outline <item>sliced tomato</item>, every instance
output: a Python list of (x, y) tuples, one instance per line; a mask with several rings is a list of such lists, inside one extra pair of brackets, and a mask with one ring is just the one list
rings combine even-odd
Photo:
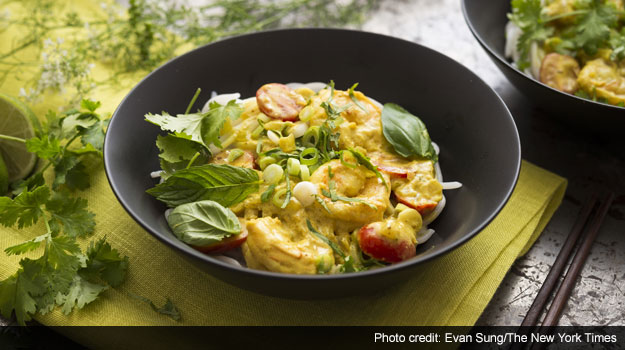
[(264, 85), (257, 90), (256, 96), (256, 100), (259, 108), (263, 113), (272, 118), (288, 121), (293, 121), (297, 119), (300, 111), (302, 110), (306, 103), (305, 99), (303, 97), (287, 86), (279, 83), (271, 83)]
[(407, 206), (416, 210), (421, 214), (424, 214), (434, 209), (438, 204), (437, 202), (430, 200), (424, 200), (418, 201), (413, 198), (404, 198), (400, 196), (395, 193), (395, 198), (396, 196), (397, 201)]
[(381, 235), (373, 224), (370, 224), (361, 228), (358, 233), (359, 244), (362, 251), (375, 259), (391, 263), (399, 262), (410, 258), (416, 256), (416, 247), (413, 241), (401, 239), (394, 240)]
[(206, 253), (219, 253), (223, 252), (239, 247), (247, 238), (248, 234), (247, 230), (243, 230), (240, 234), (234, 235), (226, 238), (219, 242), (210, 245), (204, 246), (198, 246), (190, 245), (195, 249), (201, 252)]
[(377, 167), (379, 171), (386, 173), (393, 177), (402, 178), (407, 178), (408, 174), (408, 170), (404, 168), (392, 166), (378, 165)]

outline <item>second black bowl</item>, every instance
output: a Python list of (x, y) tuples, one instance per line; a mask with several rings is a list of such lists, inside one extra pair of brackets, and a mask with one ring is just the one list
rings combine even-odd
[(540, 82), (520, 71), (507, 60), (504, 55), (505, 39), (505, 26), (508, 20), (507, 15), (511, 10), (510, 0), (462, 0), (463, 10), (465, 19), (472, 33), (494, 62), (510, 82), (538, 106), (547, 111), (551, 115), (572, 126), (607, 134), (613, 134), (625, 132), (625, 108), (601, 103), (585, 99), (559, 91)]
[[(499, 212), (511, 194), (516, 182), (520, 166), (520, 144), (515, 124), (505, 105), (493, 90), (472, 72), (444, 55), (414, 43), (386, 36), (356, 31), (321, 29), (298, 29), (265, 32), (235, 37), (196, 49), (171, 61), (150, 74), (127, 95), (114, 114), (107, 132), (104, 148), (104, 158), (106, 173), (114, 193), (131, 216), (151, 234), (177, 253), (218, 278), (235, 285), (258, 292), (280, 296), (306, 298), (338, 296), (372, 291), (410, 277), (417, 265), (455, 249), (482, 230)], [(431, 227), (437, 231), (432, 239), (419, 247), (415, 258), (388, 267), (356, 273), (332, 275), (296, 275), (275, 273), (232, 266), (197, 251), (177, 239), (170, 230), (164, 216), (165, 206), (144, 192), (155, 185), (149, 173), (159, 168), (158, 153), (155, 143), (160, 128), (144, 121), (144, 114), (165, 111), (176, 113), (183, 112), (190, 98), (199, 86), (203, 89), (198, 101), (206, 101), (213, 90), (221, 93), (240, 92), (243, 97), (254, 96), (256, 89), (268, 82), (299, 82), (328, 81), (332, 78), (342, 90), (359, 81), (359, 89), (381, 102), (395, 102), (422, 118), (441, 150), (440, 159), (445, 179), (463, 182), (462, 189), (447, 192), (447, 207)]]

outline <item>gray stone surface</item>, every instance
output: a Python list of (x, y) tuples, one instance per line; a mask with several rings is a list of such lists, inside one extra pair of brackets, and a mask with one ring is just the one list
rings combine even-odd
[(613, 190), (617, 195), (617, 200), (605, 222), (563, 314), (560, 325), (625, 325), (625, 144), (621, 141), (607, 139), (568, 129), (540, 111), (505, 79), (473, 37), (464, 21), (459, 0), (430, 1), (426, 0), (386, 0), (364, 25), (364, 30), (395, 36), (422, 44), (444, 53), (474, 71), (500, 94), (514, 115), (521, 137), (523, 158), (567, 178), (569, 186), (565, 200), (530, 252), (514, 264), (492, 300), (478, 321), (478, 325), (519, 325), (535, 297), (571, 228), (583, 202), (592, 190)]

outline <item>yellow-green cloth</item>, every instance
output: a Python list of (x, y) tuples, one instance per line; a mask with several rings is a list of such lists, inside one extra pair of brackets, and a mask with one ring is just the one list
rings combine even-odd
[[(130, 259), (127, 279), (121, 287), (107, 290), (94, 302), (68, 315), (62, 314), (58, 308), (47, 315), (37, 315), (36, 319), (44, 325), (362, 325), (473, 325), (486, 306), (514, 261), (528, 250), (560, 204), (566, 188), (566, 179), (523, 161), (518, 184), (509, 202), (493, 222), (475, 238), (449, 254), (414, 269), (413, 277), (404, 283), (370, 295), (333, 299), (329, 290), (328, 300), (296, 301), (258, 295), (227, 284), (198, 269), (146, 232), (130, 218), (114, 197), (101, 167), (93, 170), (92, 187), (78, 195), (88, 199), (91, 210), (96, 213), (96, 232), (93, 238), (106, 235), (108, 241)], [(121, 81), (114, 89), (97, 89), (92, 98), (102, 101), (105, 110), (112, 111), (129, 88), (140, 79), (140, 73)], [(131, 297), (130, 293), (147, 297), (162, 305), (168, 296), (182, 312), (182, 321), (178, 322), (154, 312), (145, 304)], [(42, 233), (42, 225), (27, 229), (0, 228), (0, 250)], [(0, 257), (0, 278), (4, 279), (16, 271), (20, 257), (7, 257), (3, 253)], [(88, 346), (113, 345), (118, 339), (101, 339), (72, 331), (71, 337)], [(24, 81), (10, 78), (0, 88), (1, 92), (16, 95)], [(93, 2), (77, 1), (72, 8), (80, 13), (97, 10)], [(12, 42), (10, 30), (1, 34), (0, 52), (5, 52)], [(41, 116), (58, 101), (53, 99), (37, 106), (35, 111)], [(106, 67), (99, 66), (96, 73), (103, 77), (108, 73)], [(32, 54), (32, 49), (23, 55)]]

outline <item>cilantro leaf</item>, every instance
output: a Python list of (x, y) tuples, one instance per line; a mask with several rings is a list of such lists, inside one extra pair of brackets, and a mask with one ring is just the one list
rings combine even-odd
[(50, 159), (58, 155), (61, 151), (60, 141), (56, 138), (50, 135), (43, 135), (40, 137), (34, 137), (26, 140), (26, 145), (28, 152), (35, 153), (39, 158), (46, 159)]
[(7, 255), (18, 255), (37, 249), (45, 239), (49, 237), (49, 234), (45, 234), (36, 237), (33, 239), (13, 246), (9, 247), (4, 250)]
[(222, 105), (216, 102), (212, 102), (208, 111), (204, 113), (180, 114), (174, 117), (166, 113), (160, 115), (156, 114), (146, 114), (145, 120), (159, 126), (164, 130), (174, 133), (173, 135), (180, 138), (191, 140), (207, 147), (212, 143), (221, 148), (219, 134), (226, 120), (229, 118), (233, 120), (238, 118), (242, 112), (242, 108), (237, 104), (235, 100), (231, 100), (226, 105)]
[(89, 113), (85, 114), (81, 113), (73, 113), (61, 119), (61, 124), (62, 136), (66, 137), (73, 134), (78, 130), (88, 128), (95, 124), (98, 120), (97, 116), (93, 114)]
[(614, 61), (619, 61), (625, 59), (625, 26), (620, 32), (612, 31), (609, 43), (612, 49), (611, 58)]
[(55, 177), (53, 183), (53, 189), (57, 189), (60, 186), (66, 183), (66, 179), (68, 172), (74, 168), (79, 162), (79, 160), (77, 156), (66, 155), (66, 156), (62, 158), (54, 165)]
[(208, 162), (208, 151), (199, 144), (190, 140), (181, 138), (169, 134), (164, 136), (160, 135), (157, 138), (156, 144), (160, 151), (159, 155), (161, 167), (166, 173), (170, 174), (177, 170), (184, 169), (197, 152), (201, 154), (196, 161), (197, 163), (202, 164)]
[(50, 239), (48, 242), (47, 262), (51, 268), (58, 270), (66, 269), (67, 270), (77, 270), (80, 266), (81, 262), (78, 256), (81, 252), (79, 247), (74, 238), (66, 236), (58, 236)]
[(79, 271), (81, 275), (91, 281), (102, 280), (111, 286), (115, 287), (121, 284), (125, 278), (127, 268), (128, 268), (128, 256), (122, 258), (119, 252), (111, 247), (106, 241), (105, 236), (96, 242), (92, 241), (87, 251), (87, 257), (86, 266)]
[(31, 191), (26, 191), (21, 193), (13, 199), (6, 197), (0, 197), (0, 224), (8, 227), (13, 225), (17, 222), (19, 228), (27, 227), (37, 222), (40, 216), (43, 215), (42, 205), (46, 203), (50, 195), (48, 187), (44, 186), (40, 186)]
[(94, 301), (100, 293), (108, 288), (109, 286), (92, 283), (84, 279), (79, 275), (75, 275), (67, 293), (68, 294), (57, 294), (56, 298), (56, 302), (58, 305), (62, 305), (62, 312), (67, 315), (75, 308), (82, 309), (85, 305)]
[(173, 116), (166, 113), (160, 114), (145, 114), (145, 120), (147, 121), (161, 127), (161, 129), (171, 132), (177, 137), (191, 140), (198, 143), (207, 146), (203, 143), (201, 130), (202, 126), (202, 121), (205, 115), (197, 113), (183, 115)]
[(600, 0), (588, 0), (584, 1), (580, 1), (581, 8), (588, 11), (582, 15), (576, 25), (576, 35), (574, 40), (578, 47), (583, 48), (587, 53), (592, 54), (596, 53), (598, 49), (606, 43), (610, 36), (610, 27), (615, 26), (618, 20), (618, 12), (615, 7)]
[(238, 118), (243, 111), (241, 107), (237, 104), (235, 100), (231, 100), (225, 105), (221, 105), (215, 101), (211, 102), (209, 106), (210, 108), (205, 114), (206, 117), (202, 120), (202, 139), (205, 145), (213, 144), (220, 148), (223, 148), (219, 139), (220, 132), (224, 124), (227, 119), (234, 120)]
[(182, 318), (180, 312), (170, 299), (166, 297), (166, 303), (161, 307), (156, 306), (153, 301), (145, 297), (135, 294), (129, 293), (131, 297), (139, 300), (149, 305), (155, 312), (168, 316), (174, 320), (178, 321)]
[(95, 215), (87, 210), (87, 200), (80, 198), (71, 198), (66, 192), (58, 192), (53, 194), (52, 198), (47, 202), (45, 208), (51, 214), (50, 225), (53, 233), (57, 233), (61, 231), (62, 226), (63, 232), (71, 237), (84, 236), (93, 233), (95, 226)]
[(529, 66), (529, 56), (530, 48), (533, 42), (545, 40), (554, 33), (553, 27), (547, 26), (542, 14), (541, 0), (511, 0), (512, 12), (508, 18), (517, 25), (523, 32), (518, 41), (517, 48), (520, 54), (520, 59), (518, 63), (519, 69), (522, 70)]
[(93, 101), (88, 99), (83, 99), (81, 102), (81, 108), (82, 108), (91, 112), (95, 112), (101, 105), (101, 102), (97, 101)]
[(31, 176), (24, 180), (21, 180), (13, 184), (12, 185), (12, 194), (16, 196), (26, 191), (31, 191), (40, 186), (44, 185), (45, 181), (43, 177), (43, 174), (39, 172)]
[(31, 320), (30, 314), (36, 313), (36, 302), (30, 294), (28, 287), (30, 285), (26, 279), (25, 275), (19, 270), (17, 274), (8, 278), (0, 283), (0, 311), (5, 318), (9, 319), (14, 311), (17, 319), (20, 324), (24, 325), (26, 320), (27, 321)]
[(81, 130), (79, 134), (81, 135), (81, 143), (86, 146), (90, 144), (97, 150), (102, 151), (104, 142), (105, 134), (105, 130), (108, 125), (109, 120), (99, 120), (90, 126)]
[(69, 189), (73, 190), (76, 189), (84, 190), (90, 186), (90, 177), (86, 167), (82, 161), (79, 161), (75, 166), (68, 170), (65, 176), (65, 183)]

